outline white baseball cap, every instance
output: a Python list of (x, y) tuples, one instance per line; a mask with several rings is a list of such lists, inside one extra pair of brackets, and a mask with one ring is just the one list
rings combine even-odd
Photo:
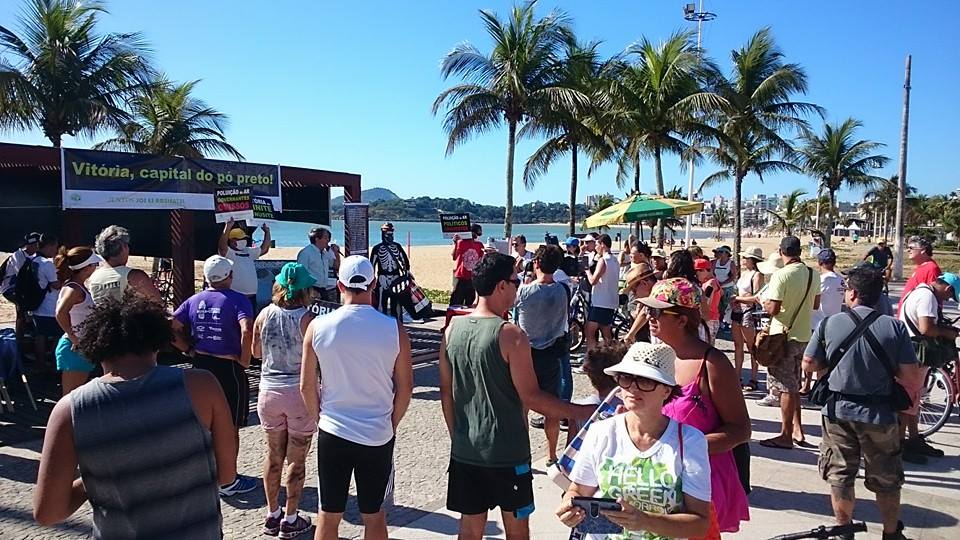
[(652, 344), (645, 342), (635, 342), (629, 349), (622, 360), (617, 364), (605, 369), (604, 373), (611, 376), (621, 373), (642, 377), (656, 381), (668, 386), (677, 386), (674, 370), (676, 355), (674, 351), (670, 346), (663, 344)]
[(595, 236), (591, 234), (587, 234), (583, 239), (583, 242), (594, 242), (597, 240)]
[(231, 274), (233, 265), (231, 261), (225, 257), (218, 255), (214, 255), (205, 260), (203, 267), (203, 273), (205, 278), (208, 283), (218, 283), (228, 278)]
[(345, 258), (341, 261), (340, 268), (338, 274), (338, 279), (345, 287), (357, 289), (365, 289), (374, 281), (375, 277), (373, 265), (368, 258), (360, 255), (353, 255)]

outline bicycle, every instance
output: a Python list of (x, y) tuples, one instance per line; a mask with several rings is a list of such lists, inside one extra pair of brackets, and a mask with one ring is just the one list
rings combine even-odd
[(928, 370), (922, 389), (923, 393), (920, 398), (920, 409), (918, 415), (918, 421), (920, 434), (925, 437), (929, 436), (935, 433), (945, 425), (954, 409), (954, 407), (960, 405), (960, 373), (955, 362), (950, 362), (941, 368)]
[[(569, 352), (573, 353), (580, 349), (585, 341), (585, 329), (587, 309), (589, 305), (589, 301), (586, 291), (585, 293), (577, 283), (572, 290), (569, 312), (568, 325), (570, 336)], [(633, 322), (633, 317), (628, 311), (626, 304), (622, 304), (615, 311), (612, 326), (613, 339), (618, 341), (629, 332)]]
[(814, 529), (808, 531), (781, 535), (768, 539), (771, 540), (801, 540), (805, 539), (824, 540), (828, 540), (835, 537), (841, 537), (845, 535), (851, 535), (855, 537), (856, 533), (866, 532), (867, 528), (865, 522), (855, 522), (846, 525), (826, 526), (822, 525)]

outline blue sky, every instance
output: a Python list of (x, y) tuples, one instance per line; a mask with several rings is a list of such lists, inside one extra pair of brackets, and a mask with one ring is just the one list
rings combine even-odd
[[(196, 94), (230, 116), (229, 140), (251, 161), (361, 173), (365, 187), (388, 187), (403, 197), (424, 195), (468, 198), (481, 203), (503, 204), (507, 132), (497, 130), (473, 139), (446, 158), (441, 119), (429, 112), (434, 97), (454, 82), (440, 79), (439, 61), (454, 44), (466, 40), (487, 51), (490, 46), (476, 11), (485, 7), (506, 14), (512, 4), (506, 1), (320, 2), (239, 2), (235, 0), (141, 2), (111, 1), (101, 27), (108, 31), (141, 31), (152, 45), (154, 61), (174, 80), (202, 79)], [(825, 106), (831, 122), (853, 116), (865, 122), (859, 136), (887, 143), (884, 153), (893, 159), (883, 175), (896, 172), (905, 54), (914, 54), (908, 180), (923, 193), (942, 193), (960, 187), (960, 177), (953, 162), (957, 151), (955, 127), (960, 121), (956, 96), (960, 85), (960, 38), (951, 15), (952, 1), (740, 1), (733, 2), (707, 1), (705, 7), (720, 16), (704, 28), (704, 47), (721, 66), (729, 67), (729, 52), (762, 26), (770, 25), (789, 61), (801, 63), (809, 74), (810, 90), (805, 99)], [(593, 0), (573, 2), (540, 1), (541, 14), (557, 6), (571, 15), (581, 39), (603, 40), (603, 54), (614, 54), (644, 35), (656, 41), (692, 24), (682, 20), (682, 0)], [(525, 190), (519, 180), (524, 162), (540, 142), (526, 140), (517, 146), (515, 202), (568, 200), (570, 160), (558, 161), (533, 190)], [(744, 195), (816, 189), (809, 179), (793, 174), (766, 178), (765, 185), (748, 176)], [(583, 164), (578, 200), (590, 193), (623, 193), (615, 186), (613, 167), (603, 167), (587, 180)], [(665, 183), (686, 186), (687, 174), (679, 170), (675, 156), (664, 159)], [(14, 25), (20, 2), (8, 0), (0, 4), (0, 25)], [(47, 145), (40, 133), (5, 133), (3, 140)], [(644, 190), (653, 189), (653, 161), (643, 164)], [(729, 184), (709, 189), (704, 195), (733, 195)], [(67, 139), (64, 145), (87, 147), (92, 141)], [(716, 169), (709, 164), (698, 170), (698, 179)]]

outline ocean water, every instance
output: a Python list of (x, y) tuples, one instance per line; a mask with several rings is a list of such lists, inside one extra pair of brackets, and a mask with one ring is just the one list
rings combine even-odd
[[(408, 239), (411, 246), (449, 245), (451, 241), (442, 235), (439, 222), (395, 222), (395, 240), (403, 245), (407, 245)], [(308, 243), (308, 234), (313, 224), (294, 222), (277, 222), (271, 226), (272, 236), (278, 247), (302, 247)], [(561, 241), (567, 237), (568, 225), (544, 224), (514, 224), (513, 234), (523, 234), (531, 244), (542, 242), (546, 233), (558, 236)], [(501, 237), (503, 233), (503, 224), (483, 224), (484, 236), (480, 239), (485, 242), (489, 236)], [(370, 246), (380, 242), (380, 227), (383, 223), (371, 221), (369, 225)], [(335, 241), (343, 246), (343, 220), (333, 221), (331, 228)], [(625, 240), (630, 230), (627, 225), (611, 227), (608, 233), (615, 239), (618, 231)], [(712, 235), (709, 231), (695, 229), (692, 233), (695, 239), (706, 239)], [(676, 238), (683, 238), (683, 231), (678, 229)], [(257, 241), (261, 238), (262, 232), (258, 231), (255, 236)], [(650, 229), (644, 228), (645, 236)]]

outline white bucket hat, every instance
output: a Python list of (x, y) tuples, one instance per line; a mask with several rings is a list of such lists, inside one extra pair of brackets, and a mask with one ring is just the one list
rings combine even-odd
[(605, 369), (604, 373), (611, 376), (621, 373), (642, 377), (653, 380), (665, 385), (673, 387), (677, 385), (674, 370), (676, 355), (674, 351), (670, 346), (663, 344), (652, 344), (644, 342), (635, 342), (629, 349), (622, 360), (617, 364)]
[(771, 275), (784, 266), (782, 259), (779, 253), (771, 253), (766, 260), (757, 264), (757, 268), (763, 275)]

